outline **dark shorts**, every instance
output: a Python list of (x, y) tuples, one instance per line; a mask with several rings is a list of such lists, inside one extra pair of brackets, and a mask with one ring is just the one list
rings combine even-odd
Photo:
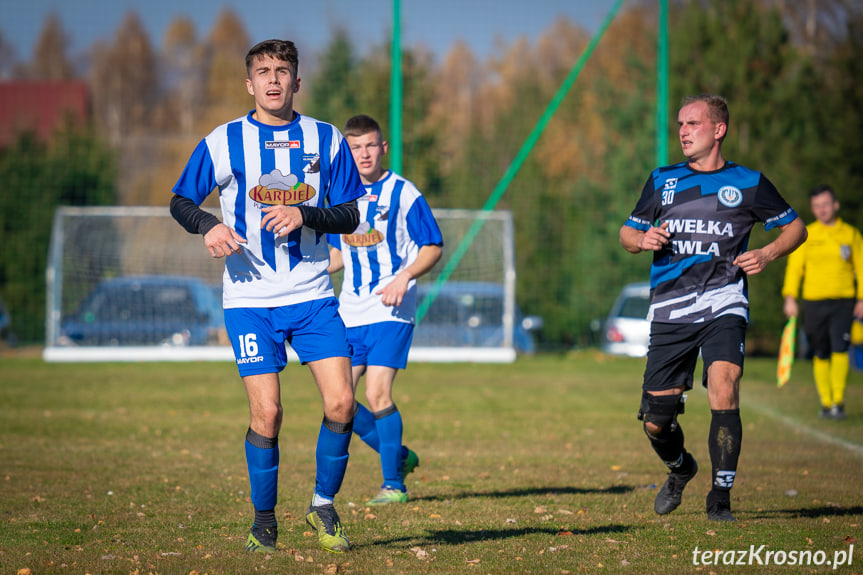
[(728, 315), (707, 322), (690, 324), (652, 323), (643, 387), (644, 391), (660, 391), (682, 386), (687, 390), (693, 388), (693, 375), (700, 351), (703, 361), (702, 383), (706, 388), (708, 367), (715, 361), (728, 361), (743, 368), (745, 343), (746, 320), (740, 316)]
[(821, 359), (829, 359), (832, 353), (843, 353), (848, 351), (850, 343), (850, 333), (853, 321), (853, 312), (856, 300), (852, 299), (833, 299), (829, 300), (811, 301), (801, 300), (801, 311), (804, 330), (808, 339), (809, 346), (815, 356)]

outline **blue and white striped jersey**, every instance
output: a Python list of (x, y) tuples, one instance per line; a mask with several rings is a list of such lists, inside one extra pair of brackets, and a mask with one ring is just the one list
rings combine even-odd
[(710, 172), (697, 172), (684, 163), (657, 168), (647, 180), (640, 199), (625, 225), (644, 231), (667, 222), (671, 238), (665, 249), (654, 253), (651, 271), (651, 301), (648, 320), (669, 323), (690, 323), (707, 321), (724, 315), (738, 315), (748, 320), (748, 294), (746, 273), (732, 263), (737, 256), (747, 250), (749, 236), (754, 223), (761, 221), (766, 230), (789, 223), (798, 217), (770, 182), (763, 174), (728, 161), (723, 168)]
[(329, 254), (323, 234), (304, 226), (281, 238), (261, 228), (262, 209), (270, 205), (305, 205), (317, 207), (334, 206), (355, 200), (365, 193), (351, 153), (341, 133), (332, 125), (298, 114), (292, 123), (282, 126), (265, 125), (253, 119), (250, 114), (219, 126), (198, 144), (172, 192), (201, 204), (215, 188), (219, 191), (223, 222), (247, 240), (240, 253), (227, 257), (225, 262), (223, 302), (225, 308), (284, 306), (333, 296), (333, 288), (327, 271)]
[(416, 282), (412, 280), (400, 306), (383, 306), (381, 296), (373, 293), (390, 283), (398, 273), (415, 260), (422, 245), (443, 245), (441, 232), (428, 204), (412, 182), (389, 170), (382, 179), (365, 187), (366, 195), (359, 199), (360, 225), (353, 234), (336, 235), (328, 234), (327, 239), (332, 246), (341, 250), (344, 264), (344, 277), (340, 295), (340, 313), (347, 327), (352, 327), (387, 321), (414, 322), (417, 304)]

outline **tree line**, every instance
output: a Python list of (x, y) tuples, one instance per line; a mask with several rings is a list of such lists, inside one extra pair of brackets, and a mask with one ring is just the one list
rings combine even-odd
[[(655, 161), (657, 7), (653, 1), (628, 3), (611, 24), (576, 82), (497, 206), (515, 213), (518, 301), (523, 311), (546, 318), (541, 340), (549, 347), (591, 344), (590, 321), (603, 315), (624, 283), (647, 279), (650, 255), (630, 256), (617, 244), (618, 229), (630, 212)], [(863, 126), (863, 11), (849, 0), (673, 0), (669, 1), (670, 79), (668, 111), (669, 163), (681, 161), (676, 128), (677, 106), (683, 95), (702, 92), (722, 93), (729, 101), (732, 123), (724, 148), (726, 158), (765, 173), (808, 223), (808, 189), (826, 182), (836, 187), (842, 206), (840, 217), (863, 227), (863, 142), (858, 136)], [(189, 19), (176, 18), (156, 48), (135, 14), (130, 12), (112, 41), (94, 46), (86, 57), (75, 59), (65, 53), (65, 32), (56, 17), (47, 19), (30, 63), (6, 58), (0, 74), (15, 78), (85, 79), (92, 85), (93, 126), (77, 139), (92, 138), (86, 145), (108, 169), (96, 173), (99, 183), (75, 195), (54, 193), (37, 210), (13, 198), (7, 172), (17, 169), (15, 198), (53, 183), (39, 181), (35, 167), (28, 182), (19, 159), (41, 143), (24, 140), (0, 152), (0, 228), (6, 238), (28, 233), (20, 228), (43, 224), (53, 205), (72, 202), (165, 205), (171, 188), (196, 142), (216, 125), (247, 112), (252, 103), (243, 86), (245, 53), (252, 42), (236, 14), (224, 9), (207, 35), (200, 37)], [(484, 204), (590, 39), (588, 31), (561, 18), (536, 39), (516, 38), (501, 41), (496, 54), (481, 62), (465, 44), (454, 44), (440, 62), (420, 47), (403, 48), (403, 172), (426, 194), (432, 207), (479, 208)], [(319, 54), (300, 54), (301, 89), (295, 109), (339, 126), (356, 113), (372, 114), (389, 134), (390, 47), (387, 39), (360, 53), (345, 29), (335, 29), (327, 46)], [(749, 283), (753, 308), (749, 349), (773, 353), (782, 323), (780, 290), (784, 263), (776, 263)], [(26, 273), (39, 277), (22, 287), (13, 254), (7, 252), (0, 263), (0, 291), (12, 311), (34, 298), (28, 309), (44, 308), (44, 268), (38, 260)], [(39, 340), (43, 324), (20, 330), (22, 339)], [(754, 232), (753, 246), (769, 241), (763, 230)], [(48, 240), (27, 236), (34, 252)], [(10, 48), (0, 37), (0, 54), (10, 55)]]

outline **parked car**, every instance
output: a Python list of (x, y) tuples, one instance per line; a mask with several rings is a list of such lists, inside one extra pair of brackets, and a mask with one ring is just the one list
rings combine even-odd
[(600, 347), (605, 353), (638, 357), (646, 356), (649, 340), (650, 327), (647, 319), (650, 297), (650, 283), (634, 283), (624, 286), (611, 308), (601, 327)]
[(223, 311), (218, 291), (198, 277), (150, 275), (122, 277), (103, 281), (83, 301), (77, 312), (61, 324), (59, 345), (113, 346), (146, 345), (196, 346), (225, 343)]
[[(501, 347), (504, 341), (503, 317), (504, 307), (504, 285), (492, 282), (448, 282), (443, 285), (414, 331), (413, 346), (482, 347)], [(532, 332), (541, 329), (544, 320), (537, 316), (523, 317), (516, 304), (514, 323), (513, 346), (518, 353), (530, 354), (537, 350)], [(421, 284), (418, 288), (418, 303), (421, 304), (432, 289), (432, 284)]]
[(14, 337), (11, 331), (11, 317), (1, 297), (0, 300), (0, 340), (9, 342), (11, 346)]

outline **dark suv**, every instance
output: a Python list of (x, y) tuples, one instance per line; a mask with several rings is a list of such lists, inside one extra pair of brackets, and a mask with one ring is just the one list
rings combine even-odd
[(190, 346), (225, 344), (223, 312), (217, 290), (198, 277), (153, 275), (122, 277), (103, 281), (84, 300), (75, 314), (62, 323), (58, 345), (111, 346), (152, 345)]
[[(413, 346), (502, 347), (504, 340), (503, 316), (504, 312), (504, 285), (491, 282), (467, 282), (452, 281), (441, 286), (425, 315), (416, 327), (413, 338)], [(530, 354), (537, 350), (532, 332), (542, 328), (543, 320), (537, 316), (523, 317), (517, 305), (514, 320), (513, 348), (519, 353)], [(418, 303), (422, 303), (432, 290), (432, 285), (426, 283), (418, 286)]]

